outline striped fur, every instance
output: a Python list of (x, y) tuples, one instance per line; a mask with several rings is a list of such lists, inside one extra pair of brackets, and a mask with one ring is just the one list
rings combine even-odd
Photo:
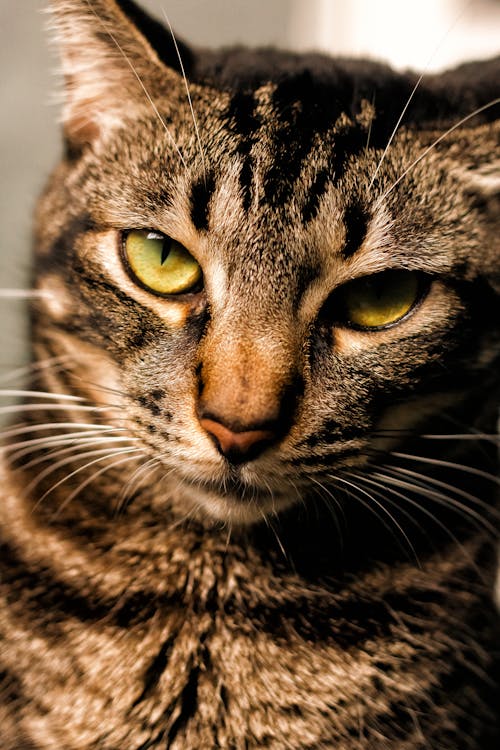
[[(500, 258), (498, 223), (498, 60), (460, 68), (422, 82), (388, 150), (383, 152), (415, 80), (373, 63), (241, 49), (196, 54), (181, 46), (190, 97), (171, 36), (128, 0), (52, 0), (51, 16), (66, 75), (64, 120), (66, 151), (38, 204), (34, 286), (43, 293), (32, 306), (33, 365), (24, 402), (5, 435), (0, 513), (0, 745), (7, 750), (261, 750), (440, 750), (497, 748), (500, 737), (498, 619), (494, 603), (497, 531), (495, 414), (498, 401)], [(122, 233), (139, 227), (165, 232), (189, 249), (203, 269), (203, 291), (166, 299), (136, 285), (121, 260)], [(367, 333), (338, 323), (339, 290), (354, 279), (388, 269), (416, 270), (428, 279), (425, 296), (409, 315), (391, 327)], [(257, 455), (237, 465), (221, 456), (199, 418), (202, 401), (236, 432), (273, 421), (276, 439)]]

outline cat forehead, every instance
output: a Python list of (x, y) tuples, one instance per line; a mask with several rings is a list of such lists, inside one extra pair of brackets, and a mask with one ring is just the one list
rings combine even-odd
[[(421, 260), (435, 255), (435, 267), (447, 268), (455, 250), (446, 242), (445, 219), (448, 208), (456, 209), (461, 199), (442, 149), (419, 161), (424, 147), (419, 141), (419, 131), (401, 126), (381, 161), (394, 127), (393, 115), (384, 109), (386, 102), (381, 95), (375, 104), (363, 96), (367, 83), (359, 84), (359, 76), (338, 73), (333, 62), (330, 74), (315, 75), (309, 70), (277, 75), (275, 80), (240, 81), (236, 86), (224, 85), (224, 75), (216, 84), (208, 77), (190, 82), (191, 101), (184, 93), (174, 104), (166, 91), (156, 100), (154, 109), (144, 97), (132, 104), (123, 124), (93, 151), (95, 181), (89, 191), (104, 196), (104, 204), (111, 209), (103, 222), (120, 227), (150, 227), (163, 231), (191, 249), (200, 244), (196, 234), (209, 234), (213, 254), (219, 256), (230, 270), (233, 263), (236, 275), (241, 258), (258, 258), (261, 275), (273, 269), (273, 263), (286, 257), (313, 266), (335, 255), (354, 256), (364, 245), (367, 237), (376, 238), (378, 256), (385, 259), (388, 244), (410, 258), (420, 237), (426, 235), (418, 249)], [(400, 176), (416, 161), (411, 179), (398, 186)], [(434, 241), (433, 217), (438, 217), (440, 242)], [(404, 217), (406, 230), (394, 241)], [(370, 266), (362, 269), (364, 273), (378, 271)], [(404, 239), (411, 236), (412, 248)], [(390, 201), (380, 200), (387, 193)]]
[[(99, 178), (90, 188), (103, 197), (108, 214), (104, 223), (127, 227), (146, 226), (164, 231), (188, 247), (196, 247), (204, 236), (229, 269), (234, 264), (236, 273), (241, 257), (257, 257), (260, 269), (271, 269), (277, 258), (284, 262), (284, 247), (289, 260), (312, 266), (336, 255), (346, 260), (358, 252), (367, 237), (376, 238), (369, 246), (386, 246), (394, 218), (411, 212), (411, 191), (406, 191), (404, 203), (396, 201), (390, 210), (379, 201), (380, 191), (367, 189), (380, 159), (367, 149), (373, 110), (366, 101), (354, 119), (342, 112), (315, 126), (309, 112), (304, 114), (300, 107), (286, 111), (282, 118), (274, 117), (275, 84), (266, 84), (251, 92), (239, 92), (211, 109), (205, 118), (197, 120), (198, 130), (184, 112), (181, 126), (176, 130), (181, 157), (176, 153), (157, 119), (141, 120), (126, 131), (120, 132), (113, 148), (107, 143), (94, 173)], [(388, 173), (386, 184), (390, 185), (415, 152), (415, 139), (407, 134), (397, 136), (380, 174)], [(413, 191), (424, 193), (429, 181), (421, 176), (438, 174), (435, 166), (430, 170), (423, 164)], [(447, 194), (441, 190), (440, 206)]]

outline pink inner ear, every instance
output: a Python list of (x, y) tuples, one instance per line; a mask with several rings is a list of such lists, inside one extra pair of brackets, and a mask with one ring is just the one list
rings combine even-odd
[(100, 133), (100, 129), (97, 120), (93, 115), (96, 105), (96, 100), (89, 100), (87, 101), (80, 101), (76, 107), (71, 107), (64, 121), (64, 126), (66, 134), (69, 140), (77, 144), (91, 143), (97, 139)]
[(63, 119), (65, 132), (68, 139), (75, 144), (82, 145), (86, 143), (91, 143), (100, 135), (100, 128), (98, 122), (98, 114), (102, 106), (98, 92), (92, 96), (88, 86), (85, 94), (78, 75), (67, 72), (65, 76), (66, 102), (63, 112)]

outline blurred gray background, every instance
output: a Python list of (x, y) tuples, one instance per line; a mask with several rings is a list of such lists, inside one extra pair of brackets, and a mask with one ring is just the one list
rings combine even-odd
[[(194, 44), (213, 46), (241, 43), (252, 45), (274, 45), (302, 50), (317, 49), (338, 54), (367, 55), (388, 61), (397, 67), (436, 70), (465, 59), (484, 58), (500, 52), (500, 0), (323, 0), (142, 0), (142, 5), (158, 15), (165, 9), (177, 34)], [(0, 289), (26, 288), (29, 278), (31, 216), (35, 199), (59, 151), (58, 111), (53, 102), (56, 61), (48, 52), (43, 9), (46, 0), (0, 0), (0, 103), (0, 180), (1, 184), (0, 221), (2, 240), (0, 246)], [(0, 298), (0, 361), (2, 370), (18, 366), (25, 357), (24, 330), (24, 302)]]

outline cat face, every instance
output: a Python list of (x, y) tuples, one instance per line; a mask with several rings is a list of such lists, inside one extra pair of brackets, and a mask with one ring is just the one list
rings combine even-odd
[[(158, 472), (151, 480), (165, 498), (180, 497), (182, 507), (225, 521), (249, 523), (307, 498), (318, 483), (333, 484), (346, 467), (362, 465), (386, 444), (384, 430), (416, 430), (428, 416), (464, 402), (475, 387), (490, 381), (489, 369), (497, 355), (499, 250), (491, 164), (499, 134), (490, 109), (439, 138), (469, 112), (445, 100), (446, 80), (420, 87), (413, 114), (391, 139), (392, 130), (414, 82), (374, 65), (359, 65), (274, 53), (255, 58), (242, 52), (190, 61), (189, 96), (175, 60), (160, 58), (157, 31), (138, 11), (108, 0), (86, 2), (53, 2), (67, 80), (65, 119), (67, 155), (53, 177), (39, 206), (37, 241), (37, 287), (49, 294), (36, 310), (36, 351), (70, 355), (85, 393), (106, 409), (107, 422), (123, 426), (154, 461)], [(487, 104), (478, 91), (477, 107)]]

